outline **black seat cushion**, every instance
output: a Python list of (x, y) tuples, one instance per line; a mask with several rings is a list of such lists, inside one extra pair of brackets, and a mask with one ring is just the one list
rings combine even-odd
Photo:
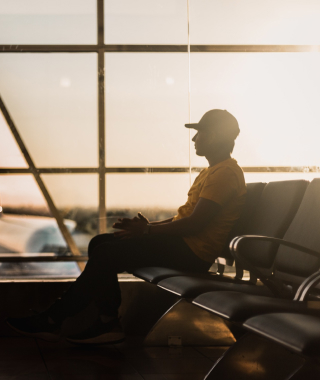
[(184, 298), (194, 298), (203, 293), (211, 291), (220, 291), (224, 290), (231, 291), (238, 291), (251, 294), (255, 294), (268, 296), (272, 296), (272, 294), (268, 288), (264, 286), (259, 286), (248, 283), (248, 281), (242, 281), (234, 282), (234, 279), (230, 277), (230, 282), (224, 281), (215, 281), (214, 279), (189, 276), (181, 276), (177, 277), (173, 277), (165, 279), (159, 282), (158, 286), (164, 289), (180, 296)]
[(219, 274), (213, 273), (190, 273), (173, 269), (161, 267), (143, 267), (145, 268), (140, 268), (133, 271), (133, 275), (146, 281), (151, 283), (156, 284), (163, 280), (168, 278), (182, 276), (186, 276), (195, 278), (206, 279), (222, 282), (236, 282), (241, 283), (244, 281), (228, 276), (224, 276)]
[(186, 275), (186, 272), (181, 271), (173, 269), (161, 267), (146, 267), (142, 268), (139, 268), (133, 271), (133, 275), (146, 281), (152, 283), (157, 283), (162, 280), (169, 277)]
[(319, 357), (320, 353), (320, 318), (315, 316), (289, 313), (273, 313), (253, 317), (248, 320), (243, 325), (250, 330), (255, 332), (281, 344), (293, 351), (308, 356), (315, 356)]
[(253, 295), (236, 292), (218, 291), (220, 292), (208, 292), (200, 295), (194, 299), (192, 303), (212, 312), (217, 315), (235, 322), (242, 323), (246, 320), (256, 315), (275, 312), (296, 312), (310, 314), (317, 314), (316, 310), (308, 309), (305, 303), (301, 302), (293, 301), (289, 299), (285, 299)]

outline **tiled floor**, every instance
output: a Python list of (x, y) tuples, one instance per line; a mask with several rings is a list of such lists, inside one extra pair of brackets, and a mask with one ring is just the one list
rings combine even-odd
[(132, 338), (123, 343), (115, 345), (86, 348), (72, 345), (64, 341), (54, 343), (22, 337), (0, 337), (0, 380), (11, 380), (15, 379), (28, 380), (93, 379), (146, 380), (202, 380), (213, 364), (223, 353), (228, 347), (184, 347), (180, 348), (158, 347), (142, 347), (141, 340)]

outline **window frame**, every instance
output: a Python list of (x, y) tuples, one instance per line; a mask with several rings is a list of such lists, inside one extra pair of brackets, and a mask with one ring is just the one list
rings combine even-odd
[[(251, 53), (255, 52), (264, 53), (289, 53), (309, 53), (320, 52), (320, 45), (190, 45), (190, 35), (188, 35), (188, 45), (134, 45), (104, 44), (104, 0), (97, 0), (97, 44), (87, 45), (0, 45), (0, 53), (74, 53), (98, 53), (98, 62), (96, 74), (98, 79), (98, 145), (99, 159), (97, 167), (83, 168), (58, 168), (54, 167), (48, 168), (36, 167), (19, 133), (18, 128), (14, 123), (5, 105), (5, 100), (0, 97), (0, 108), (15, 139), (28, 165), (28, 168), (0, 168), (0, 175), (21, 174), (32, 174), (36, 181), (46, 201), (53, 216), (56, 220), (60, 230), (73, 256), (73, 260), (78, 261), (81, 269), (85, 268), (82, 262), (87, 259), (81, 255), (71, 235), (65, 226), (62, 218), (41, 178), (41, 174), (74, 174), (97, 173), (99, 177), (99, 233), (106, 233), (106, 173), (113, 173), (163, 173), (187, 173), (198, 172), (203, 168), (192, 167), (189, 160), (189, 167), (107, 167), (105, 156), (106, 149), (105, 132), (105, 67), (105, 53), (146, 53), (150, 52), (157, 53), (187, 53), (189, 57), (189, 116), (190, 114), (190, 58), (191, 54), (201, 53), (216, 54), (228, 52), (237, 53)], [(319, 166), (305, 167), (255, 167), (243, 167), (244, 172), (299, 172), (303, 173), (310, 172), (319, 172)], [(43, 257), (43, 261), (57, 261), (53, 256)], [(185, 0), (188, 11), (188, 34), (189, 34), (189, 0)], [(59, 261), (70, 261), (70, 257), (59, 257)], [(33, 261), (33, 257), (21, 259), (21, 261)], [(19, 261), (19, 259), (12, 256), (12, 260)]]

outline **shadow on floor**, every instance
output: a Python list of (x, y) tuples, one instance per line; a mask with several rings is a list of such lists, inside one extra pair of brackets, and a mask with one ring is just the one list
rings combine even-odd
[(143, 347), (141, 337), (130, 337), (123, 343), (115, 345), (88, 347), (74, 346), (63, 340), (56, 343), (22, 337), (0, 337), (0, 380), (11, 380), (15, 379), (30, 380), (86, 379), (157, 380), (202, 380), (213, 364), (224, 352), (228, 347), (183, 347), (179, 348), (161, 347)]

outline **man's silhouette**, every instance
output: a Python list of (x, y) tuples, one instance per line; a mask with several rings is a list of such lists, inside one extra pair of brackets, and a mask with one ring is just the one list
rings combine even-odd
[[(234, 147), (234, 142), (240, 131), (237, 120), (226, 110), (214, 109), (206, 113), (197, 124), (186, 124), (186, 128), (195, 128), (197, 132), (193, 139), (197, 156), (203, 156), (208, 160), (209, 166), (201, 171), (190, 188), (186, 204), (179, 208), (176, 216), (164, 221), (150, 222), (141, 214), (132, 219), (120, 219), (113, 226), (120, 231), (110, 234), (98, 235), (91, 240), (88, 249), (89, 260), (84, 271), (61, 299), (57, 300), (48, 310), (35, 316), (24, 318), (8, 318), (7, 323), (18, 332), (31, 336), (55, 340), (59, 338), (59, 332), (62, 322), (68, 317), (76, 314), (88, 305), (93, 300), (98, 308), (100, 317), (90, 328), (77, 335), (69, 337), (69, 341), (83, 344), (112, 343), (122, 340), (124, 336), (118, 317), (118, 309), (121, 303), (121, 296), (117, 273), (141, 267), (156, 266), (165, 267), (192, 272), (206, 272), (214, 261), (221, 253), (227, 241), (228, 235), (234, 223), (239, 217), (245, 201), (246, 188), (243, 173), (235, 160), (230, 157)], [(170, 193), (170, 188), (163, 190)]]

